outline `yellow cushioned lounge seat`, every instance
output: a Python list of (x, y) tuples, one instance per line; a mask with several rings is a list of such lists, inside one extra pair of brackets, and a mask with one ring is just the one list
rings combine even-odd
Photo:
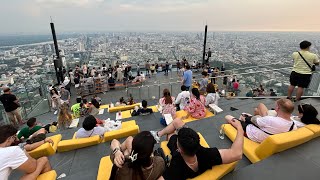
[(99, 167), (98, 171), (97, 180), (109, 180), (111, 175), (111, 172), (113, 164), (110, 158), (110, 156), (106, 156), (106, 157), (101, 158)]
[(100, 143), (101, 141), (101, 139), (99, 135), (94, 136), (86, 138), (80, 138), (76, 139), (75, 137), (76, 133), (75, 131), (73, 138), (74, 139), (64, 140), (59, 142), (57, 151), (60, 152), (64, 152), (69, 151), (86, 147), (95, 145)]
[(320, 125), (312, 124), (308, 124), (310, 125), (306, 125), (305, 128), (307, 128), (313, 132), (314, 132), (314, 137), (312, 138), (315, 138), (320, 136)]
[(54, 142), (53, 147), (51, 143), (46, 143), (31, 151), (28, 151), (29, 155), (32, 157), (37, 159), (38, 158), (45, 156), (49, 156), (55, 154), (57, 149), (58, 144), (60, 141), (62, 137), (61, 134), (59, 134), (49, 137), (47, 138), (49, 138)]
[(131, 115), (131, 111), (133, 110), (125, 110), (127, 111), (122, 111), (121, 114), (122, 119), (124, 119), (132, 117)]
[[(249, 160), (253, 163), (255, 163), (268, 157), (276, 153), (286, 150), (304, 143), (312, 139), (314, 135), (314, 133), (308, 129), (304, 127), (297, 130), (296, 130), (284, 133), (273, 135), (271, 135), (267, 138), (260, 144), (250, 140), (251, 139), (245, 138), (244, 139), (244, 153)], [(231, 141), (234, 141), (237, 133), (237, 131), (233, 126), (229, 124), (222, 125), (222, 127), (224, 126), (224, 130), (226, 135), (228, 136)]]
[[(234, 170), (235, 166), (236, 166), (237, 162), (232, 162), (234, 163), (220, 165), (216, 166), (213, 166), (211, 170), (208, 170), (203, 173), (200, 175), (192, 179), (195, 180), (209, 180), (220, 179), (227, 174), (233, 170)], [(171, 158), (171, 156), (169, 148), (167, 146), (168, 141), (164, 141), (162, 142), (161, 143), (161, 148), (163, 149), (164, 153), (166, 156), (170, 156), (170, 160)], [(206, 141), (200, 133), (198, 133), (200, 138), (200, 142), (201, 146), (208, 148), (209, 148), (209, 146)]]
[(104, 104), (106, 105), (102, 105), (101, 104), (100, 109), (108, 109), (109, 108), (109, 104)]
[(134, 135), (138, 133), (139, 133), (139, 127), (134, 120), (130, 120), (132, 121), (122, 122), (122, 127), (121, 129), (107, 132), (104, 135), (104, 142), (109, 141), (115, 139), (117, 139)]
[(137, 104), (122, 106), (108, 108), (108, 110), (110, 113), (113, 112), (123, 111), (127, 110), (134, 109), (135, 106), (140, 106), (140, 103), (135, 103)]
[(38, 176), (37, 179), (38, 180), (56, 180), (57, 176), (56, 171), (54, 170), (50, 170), (52, 171), (49, 171)]
[[(121, 113), (122, 119), (124, 119), (132, 117), (131, 113), (132, 113), (133, 110), (125, 110), (127, 111), (122, 111)], [(155, 113), (156, 112), (158, 112), (158, 110), (156, 106), (151, 106), (147, 108), (153, 109), (151, 110)]]
[[(187, 112), (183, 110), (179, 110), (181, 111), (177, 111), (176, 114), (176, 118), (180, 118), (187, 115)], [(199, 120), (201, 119), (199, 119), (194, 118), (190, 116), (189, 117), (189, 118), (183, 120), (183, 122), (187, 123), (192, 121)], [(206, 116), (204, 118), (200, 118), (202, 119), (207, 118), (214, 116), (214, 114), (207, 109), (206, 110)]]

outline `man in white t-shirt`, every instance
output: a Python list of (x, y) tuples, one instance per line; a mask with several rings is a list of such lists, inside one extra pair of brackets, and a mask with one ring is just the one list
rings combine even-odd
[[(292, 130), (296, 130), (297, 128), (296, 124), (290, 118), (292, 113), (294, 109), (294, 104), (290, 100), (286, 99), (278, 99), (275, 104), (275, 110), (277, 115), (275, 117), (275, 113), (271, 113), (266, 107), (264, 109), (262, 106), (258, 108), (260, 112), (259, 115), (261, 116), (255, 116), (251, 117), (244, 114), (241, 115), (240, 118), (241, 123), (245, 131), (246, 136), (251, 140), (260, 143), (266, 139), (270, 135), (272, 135), (291, 131)], [(235, 118), (231, 117), (233, 119)]]
[(183, 110), (186, 105), (188, 104), (190, 97), (190, 93), (187, 89), (185, 85), (182, 85), (181, 87), (181, 91), (183, 91), (179, 93), (175, 101), (175, 104), (178, 105), (179, 105), (180, 110)]
[(103, 136), (106, 131), (104, 127), (99, 127), (101, 126), (96, 127), (97, 122), (95, 117), (91, 115), (90, 115), (86, 117), (82, 125), (83, 127), (79, 129), (76, 133), (76, 138), (84, 138), (91, 137), (97, 135), (101, 136), (99, 137), (103, 137)]
[(0, 178), (3, 180), (7, 180), (9, 176), (13, 170), (17, 169), (25, 173), (25, 175), (21, 177), (22, 180), (26, 180), (35, 179), (41, 174), (47, 172), (51, 170), (51, 166), (50, 165), (47, 157), (42, 157), (36, 160), (31, 157), (24, 151), (18, 146), (11, 146), (17, 139), (16, 132), (17, 134), (17, 129), (11, 125), (0, 126)]

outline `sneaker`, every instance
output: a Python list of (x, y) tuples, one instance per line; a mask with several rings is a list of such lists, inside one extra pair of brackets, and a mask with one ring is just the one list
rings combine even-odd
[(150, 132), (158, 144), (159, 142), (160, 144), (160, 138), (157, 133), (157, 131), (150, 131)]

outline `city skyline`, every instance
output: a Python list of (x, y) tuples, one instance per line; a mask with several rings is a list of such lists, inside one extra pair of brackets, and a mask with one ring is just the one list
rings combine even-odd
[(143, 0), (136, 0), (132, 1), (122, 0), (70, 0), (66, 1), (60, 0), (14, 0), (1, 3), (0, 12), (0, 19), (5, 24), (0, 30), (0, 34), (29, 34), (46, 33), (50, 32), (48, 24), (51, 16), (56, 24), (58, 32), (73, 32), (138, 31), (202, 31), (204, 24), (208, 24), (210, 31), (315, 31), (320, 31), (320, 25), (316, 23), (320, 13), (316, 7), (320, 6), (320, 1), (312, 0), (301, 1), (295, 0), (285, 0), (281, 1), (273, 0), (263, 0), (259, 1), (247, 0), (240, 1), (232, 0), (178, 0), (174, 1), (166, 0), (159, 1), (151, 0), (147, 1)]

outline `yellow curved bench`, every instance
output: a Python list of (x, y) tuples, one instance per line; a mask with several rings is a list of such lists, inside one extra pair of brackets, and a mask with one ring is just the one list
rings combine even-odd
[(109, 113), (114, 112), (123, 111), (127, 110), (134, 109), (135, 106), (140, 106), (140, 103), (135, 103), (137, 104), (123, 106), (113, 107), (109, 108), (108, 111)]
[(314, 134), (313, 138), (319, 137), (320, 135), (320, 125), (312, 124), (308, 124), (310, 125), (306, 125), (305, 128), (307, 128), (313, 132)]
[(111, 175), (111, 172), (113, 164), (110, 158), (110, 156), (106, 156), (106, 157), (101, 158), (98, 171), (97, 180), (109, 180)]
[[(264, 159), (276, 153), (281, 152), (286, 150), (304, 143), (310, 140), (314, 137), (314, 133), (307, 128), (303, 127), (296, 130), (284, 133), (273, 135), (271, 135), (267, 138), (260, 144), (250, 140), (251, 139), (245, 138), (244, 139), (244, 153), (249, 160), (253, 163), (255, 163)], [(225, 124), (220, 127), (223, 127), (224, 125), (224, 129), (225, 133), (231, 141), (234, 141), (236, 137), (237, 131), (232, 125), (228, 124)]]
[[(185, 119), (182, 121), (186, 123), (191, 122), (197, 120), (202, 120), (200, 119), (208, 118), (214, 116), (214, 114), (207, 109), (206, 110), (206, 116), (204, 118), (198, 119), (194, 118), (190, 116), (189, 117), (188, 119)], [(179, 110), (181, 111), (177, 111), (176, 114), (176, 118), (180, 118), (187, 115), (187, 112), (183, 110)]]
[(41, 174), (37, 177), (37, 180), (56, 180), (57, 176), (56, 171), (54, 170), (52, 170), (45, 173)]
[[(208, 170), (206, 171), (200, 175), (192, 179), (193, 180), (209, 180), (220, 179), (227, 174), (233, 170), (234, 170), (235, 167), (237, 163), (238, 162), (234, 162), (229, 164), (224, 164), (216, 166), (213, 166), (211, 170)], [(161, 143), (161, 148), (163, 149), (164, 153), (166, 156), (170, 156), (170, 160), (171, 158), (171, 156), (169, 148), (167, 146), (168, 141), (164, 141), (162, 142)], [(200, 142), (201, 146), (208, 148), (209, 148), (209, 146), (206, 141), (200, 133), (198, 133), (198, 134), (200, 138)]]
[(60, 134), (55, 135), (50, 137), (47, 138), (49, 138), (54, 142), (53, 147), (50, 143), (46, 143), (31, 151), (28, 151), (28, 154), (32, 157), (36, 159), (45, 156), (49, 156), (55, 154), (57, 149), (58, 144), (60, 141), (62, 137), (62, 135)]
[(114, 140), (112, 139), (117, 139), (134, 135), (139, 133), (139, 127), (136, 123), (135, 120), (131, 120), (131, 121), (122, 122), (122, 127), (121, 129), (107, 132), (104, 135), (104, 142)]
[(75, 131), (73, 138), (74, 139), (64, 140), (59, 142), (57, 150), (59, 152), (64, 152), (73, 150), (82, 148), (99, 144), (101, 141), (101, 139), (99, 135), (91, 136), (93, 137), (84, 138), (80, 138), (76, 139), (75, 137), (76, 133)]

